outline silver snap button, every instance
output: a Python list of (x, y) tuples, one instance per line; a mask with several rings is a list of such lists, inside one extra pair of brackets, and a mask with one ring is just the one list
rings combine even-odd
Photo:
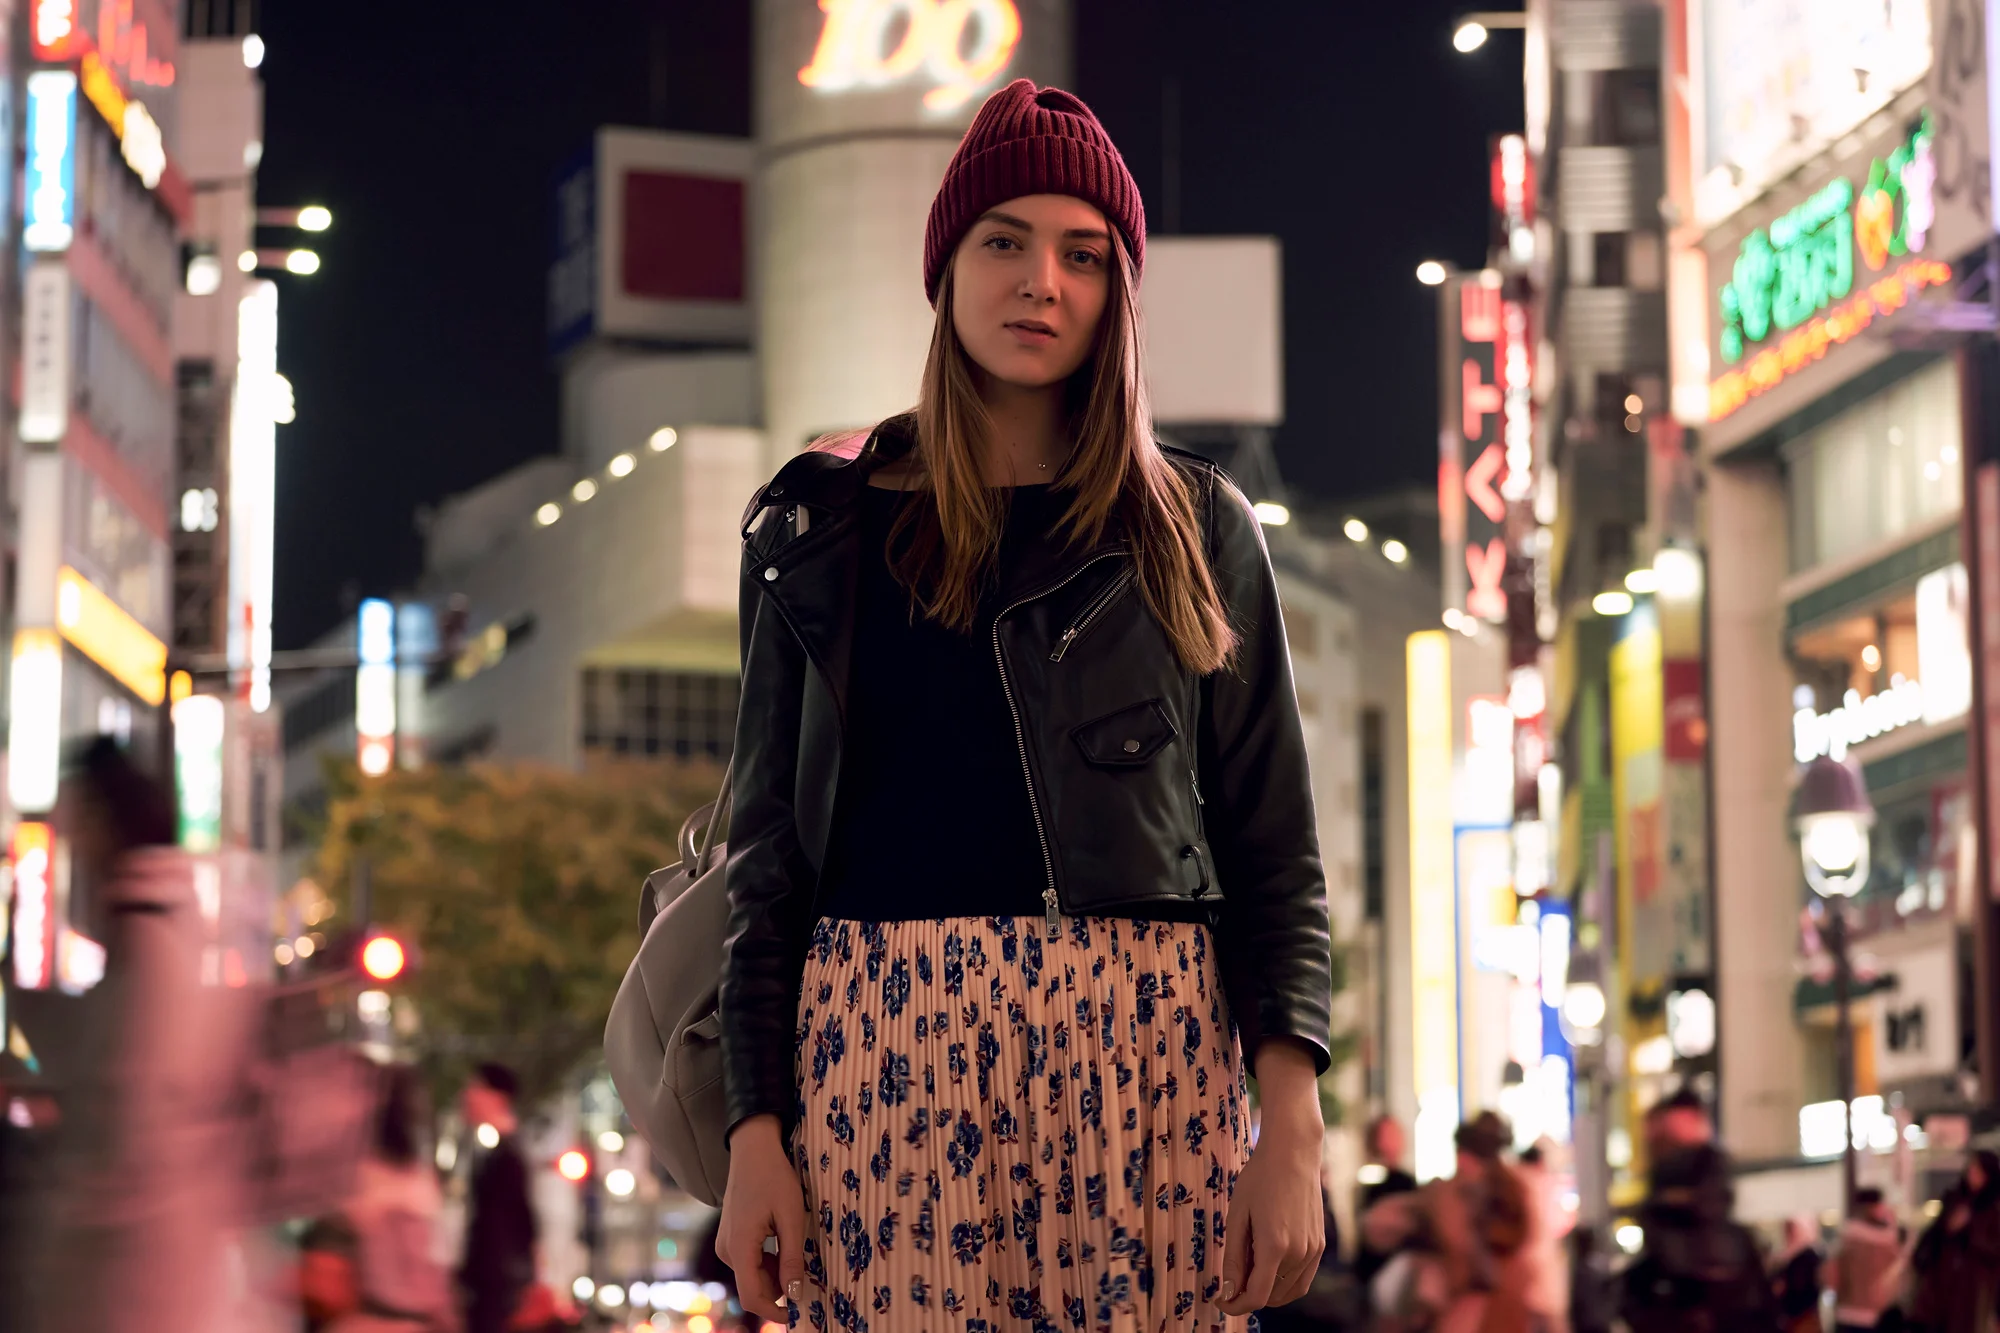
[(784, 493), (784, 488), (782, 484), (775, 484), (771, 486), (769, 494), (774, 497), (781, 497)]
[(765, 568), (763, 576), (766, 581), (775, 581), (779, 576), (779, 570), (774, 566)]
[(1123, 748), (1126, 753), (1136, 753), (1141, 747), (1141, 742), (1136, 739), (1128, 739), (1123, 742)]

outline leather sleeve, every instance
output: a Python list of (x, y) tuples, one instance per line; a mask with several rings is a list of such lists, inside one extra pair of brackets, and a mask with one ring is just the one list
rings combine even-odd
[(1331, 944), (1328, 908), (1307, 757), (1276, 581), (1260, 527), (1242, 493), (1217, 473), (1208, 485), (1215, 578), (1240, 642), (1236, 660), (1203, 680), (1200, 755), (1205, 821), (1223, 900), (1217, 937), (1223, 981), (1246, 1060), (1251, 1062), (1266, 1037), (1294, 1037), (1309, 1044), (1321, 1073), (1330, 1066)]
[(727, 846), (726, 878), (730, 907), (718, 999), (729, 1131), (749, 1116), (775, 1112), (788, 1130), (795, 1118), (797, 1097), (794, 1064), (798, 996), (810, 926), (813, 872), (801, 848), (793, 809), (805, 674), (810, 668), (806, 654), (774, 603), (751, 579), (754, 557), (747, 561), (740, 592), (741, 700), (734, 744), (733, 804)]

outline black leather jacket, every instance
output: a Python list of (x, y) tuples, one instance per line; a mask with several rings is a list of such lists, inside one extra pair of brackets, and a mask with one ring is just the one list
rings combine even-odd
[[(1258, 523), (1241, 493), (1207, 459), (1168, 451), (1195, 491), (1207, 528), (1211, 565), (1241, 644), (1233, 666), (1203, 678), (1188, 671), (1135, 590), (1128, 543), (1114, 530), (1088, 551), (1038, 550), (1008, 575), (992, 635), (1042, 843), (1048, 912), (1141, 914), (1148, 904), (1200, 902), (1210, 907), (1226, 997), (1246, 1057), (1268, 1036), (1298, 1037), (1311, 1047), (1322, 1072), (1329, 1063), (1331, 960), (1328, 910), (1305, 750), (1275, 582)], [(860, 494), (870, 472), (912, 447), (907, 417), (881, 425), (855, 459), (810, 451), (789, 461), (745, 514), (740, 619), (742, 673), (726, 877), (732, 907), (719, 998), (729, 1124), (774, 1112), (789, 1129), (796, 1116), (797, 999), (836, 794), (851, 657), (854, 591), (863, 553), (857, 531)]]

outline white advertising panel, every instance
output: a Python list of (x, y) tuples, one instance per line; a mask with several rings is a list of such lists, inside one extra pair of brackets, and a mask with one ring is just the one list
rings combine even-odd
[(22, 401), (18, 427), (21, 440), (28, 444), (52, 444), (61, 440), (68, 427), (70, 399), (72, 299), (68, 270), (59, 263), (43, 262), (29, 268), (25, 281), (23, 324), (23, 366)]
[(1277, 237), (1197, 237), (1163, 236), (1149, 239), (1140, 298), (1146, 321), (1146, 365), (1155, 419), (1161, 423), (1274, 425), (1283, 420), (1281, 252)]
[(1957, 995), (1958, 964), (1953, 940), (1947, 938), (1929, 947), (1897, 955), (1892, 961), (1884, 959), (1884, 966), (1893, 970), (1894, 987), (1877, 994), (1877, 1020), (1873, 1025), (1877, 1079), (1885, 1088), (1910, 1079), (1954, 1073), (1959, 1064), (1960, 1048)]
[(1698, 209), (1704, 222), (1715, 222), (1752, 198), (1777, 177), (1822, 151), (1928, 72), (1932, 54), (1931, 0), (1708, 0), (1702, 7), (1703, 135), (1699, 157)]

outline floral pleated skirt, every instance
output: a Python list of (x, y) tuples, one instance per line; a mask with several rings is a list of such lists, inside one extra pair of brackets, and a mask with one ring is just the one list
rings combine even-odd
[(1049, 941), (1040, 916), (873, 922), (821, 919), (806, 961), (799, 1010), (801, 1124), (794, 1145), (808, 1210), (807, 1281), (794, 1325), (850, 1333), (1236, 1332), (1249, 1322), (1218, 1311), (1229, 1196), (1251, 1147), (1243, 1066), (1222, 996), (1211, 934), (1199, 924), (1065, 917), (1060, 939)]

